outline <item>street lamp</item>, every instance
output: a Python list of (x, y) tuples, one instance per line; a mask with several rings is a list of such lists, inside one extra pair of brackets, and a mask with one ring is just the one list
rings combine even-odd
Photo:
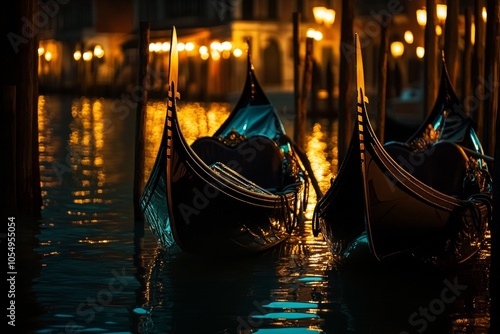
[(413, 34), (410, 30), (406, 30), (408, 31), (405, 31), (404, 35), (404, 39), (408, 44), (412, 44), (414, 40), (414, 38)]
[(417, 57), (421, 59), (422, 58), (423, 58), (425, 54), (425, 50), (424, 47), (418, 46), (416, 49), (416, 53)]
[(312, 39), (319, 41), (323, 38), (323, 34), (319, 31), (312, 29), (308, 29), (306, 33), (306, 37), (310, 38), (314, 38)]
[(398, 41), (395, 41), (391, 43), (390, 47), (391, 53), (394, 58), (398, 58), (403, 55), (404, 51), (404, 45), (402, 42)]
[(93, 58), (93, 54), (92, 51), (85, 51), (82, 56), (83, 60), (85, 61), (89, 61)]
[(98, 58), (102, 58), (104, 55), (104, 51), (101, 45), (97, 45), (94, 47), (93, 54), (94, 56)]
[(447, 5), (445, 4), (437, 4), (436, 7), (436, 13), (437, 17), (441, 24), (442, 24), (445, 22), (447, 15)]
[(318, 6), (320, 7), (313, 7), (313, 13), (315, 20), (318, 24), (323, 24), (327, 26), (328, 27), (332, 25), (334, 23), (335, 19), (335, 11), (322, 6)]
[(427, 15), (425, 7), (422, 8), (417, 10), (416, 12), (416, 16), (418, 24), (422, 27), (423, 27), (426, 25), (427, 19)]

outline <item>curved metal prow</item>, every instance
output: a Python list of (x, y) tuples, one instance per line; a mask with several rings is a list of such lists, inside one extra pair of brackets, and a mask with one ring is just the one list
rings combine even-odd
[(177, 38), (176, 27), (172, 27), (172, 31), (169, 58), (168, 84), (168, 91), (169, 103), (177, 98), (180, 99), (180, 95), (178, 91), (177, 92), (178, 86), (178, 57)]

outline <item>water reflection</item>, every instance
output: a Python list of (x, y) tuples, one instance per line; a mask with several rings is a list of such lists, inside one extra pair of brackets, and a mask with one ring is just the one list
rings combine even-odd
[[(230, 111), (230, 103), (206, 103), (190, 102), (188, 103), (179, 103), (178, 108), (179, 118), (183, 120), (180, 125), (187, 142), (190, 144), (199, 137), (212, 135), (219, 127), (227, 117)], [(146, 110), (145, 139), (145, 181), (146, 183), (155, 160), (163, 131), (165, 118), (166, 106), (165, 102), (159, 101), (148, 102)]]
[[(37, 252), (41, 257), (41, 273), (34, 281), (33, 289), (44, 312), (37, 320), (42, 324), (37, 333), (93, 332), (100, 333), (346, 333), (412, 333), (424, 328), (426, 333), (486, 333), (488, 322), (489, 243), (475, 261), (450, 273), (433, 273), (395, 267), (362, 268), (358, 271), (338, 271), (333, 266), (332, 257), (324, 240), (313, 236), (310, 221), (317, 196), (311, 186), (305, 223), (297, 234), (281, 245), (260, 255), (229, 260), (210, 257), (192, 257), (174, 248), (166, 252), (158, 248), (148, 228), (135, 224), (132, 205), (134, 125), (134, 105), (126, 112), (117, 112), (117, 100), (42, 96), (39, 101), (39, 130), (41, 177), (44, 207)], [(310, 119), (306, 150), (322, 192), (326, 191), (338, 168), (336, 157), (337, 133), (335, 123), (325, 119)], [(230, 104), (180, 103), (179, 108), (181, 127), (190, 143), (200, 136), (211, 135), (229, 114)], [(146, 174), (151, 169), (157, 152), (165, 115), (165, 102), (152, 100), (147, 107), (146, 132)], [(442, 291), (456, 280), (458, 285), (468, 286), (450, 303), (440, 303)], [(293, 115), (282, 114), (285, 128), (292, 138)], [(431, 321), (419, 314), (421, 306), (433, 311)]]

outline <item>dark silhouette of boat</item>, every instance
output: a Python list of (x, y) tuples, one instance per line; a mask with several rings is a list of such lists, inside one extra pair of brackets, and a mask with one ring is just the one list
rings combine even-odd
[[(313, 220), (313, 233), (322, 233), (339, 265), (375, 260), (379, 262), (405, 258), (411, 258), (438, 266), (451, 266), (464, 262), (478, 252), (483, 242), (492, 211), (491, 180), (485, 162), (490, 158), (483, 155), (481, 146), (469, 122), (460, 118), (461, 114), (451, 114), (446, 118), (447, 108), (435, 108), (421, 129), (405, 143), (388, 143), (385, 148), (377, 138), (369, 121), (366, 105), (362, 62), (358, 36), (356, 35), (357, 120), (347, 154), (328, 190), (316, 205)], [(429, 123), (435, 132), (441, 131), (440, 140), (432, 137), (421, 139), (422, 134), (433, 134), (428, 129)], [(436, 104), (442, 107), (451, 96), (449, 86), (447, 95), (440, 95)], [(402, 160), (419, 162), (406, 165)], [(448, 85), (445, 78), (441, 85)]]
[(259, 252), (274, 246), (287, 239), (301, 221), (308, 198), (309, 177), (297, 148), (286, 134), (281, 120), (256, 79), (249, 52), (246, 82), (239, 100), (232, 112), (213, 136), (199, 138), (190, 145), (186, 142), (179, 125), (177, 106), (177, 78), (178, 74), (177, 41), (174, 27), (172, 37), (170, 54), (168, 103), (163, 136), (155, 163), (141, 200), (144, 216), (162, 247), (167, 248), (175, 244), (188, 253), (207, 254), (225, 254), (230, 255)]

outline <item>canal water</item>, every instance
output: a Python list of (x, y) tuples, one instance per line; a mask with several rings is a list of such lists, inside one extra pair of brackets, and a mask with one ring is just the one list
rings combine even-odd
[[(321, 236), (313, 237), (310, 218), (317, 198), (312, 191), (306, 215), (308, 219), (297, 234), (278, 247), (259, 255), (228, 259), (222, 259), (209, 255), (195, 257), (174, 249), (167, 251), (160, 249), (148, 227), (135, 222), (132, 199), (133, 187), (135, 105), (131, 98), (108, 99), (62, 96), (41, 96), (39, 100), (40, 160), (43, 207), (32, 250), (31, 279), (24, 294), (27, 310), (17, 316), (22, 333), (255, 333), (382, 333), (486, 333), (489, 321), (489, 243), (470, 263), (450, 272), (427, 271), (410, 267), (380, 266), (345, 270), (338, 269)], [(336, 150), (336, 126), (326, 118), (308, 120), (306, 150), (321, 187), (325, 192), (337, 169)], [(200, 136), (212, 134), (230, 112), (231, 103), (179, 103), (181, 126), (189, 142)], [(147, 137), (146, 168), (152, 167), (163, 126), (165, 106), (164, 101), (151, 101), (148, 106), (146, 129)], [(279, 109), (289, 135), (293, 134), (293, 116)]]

